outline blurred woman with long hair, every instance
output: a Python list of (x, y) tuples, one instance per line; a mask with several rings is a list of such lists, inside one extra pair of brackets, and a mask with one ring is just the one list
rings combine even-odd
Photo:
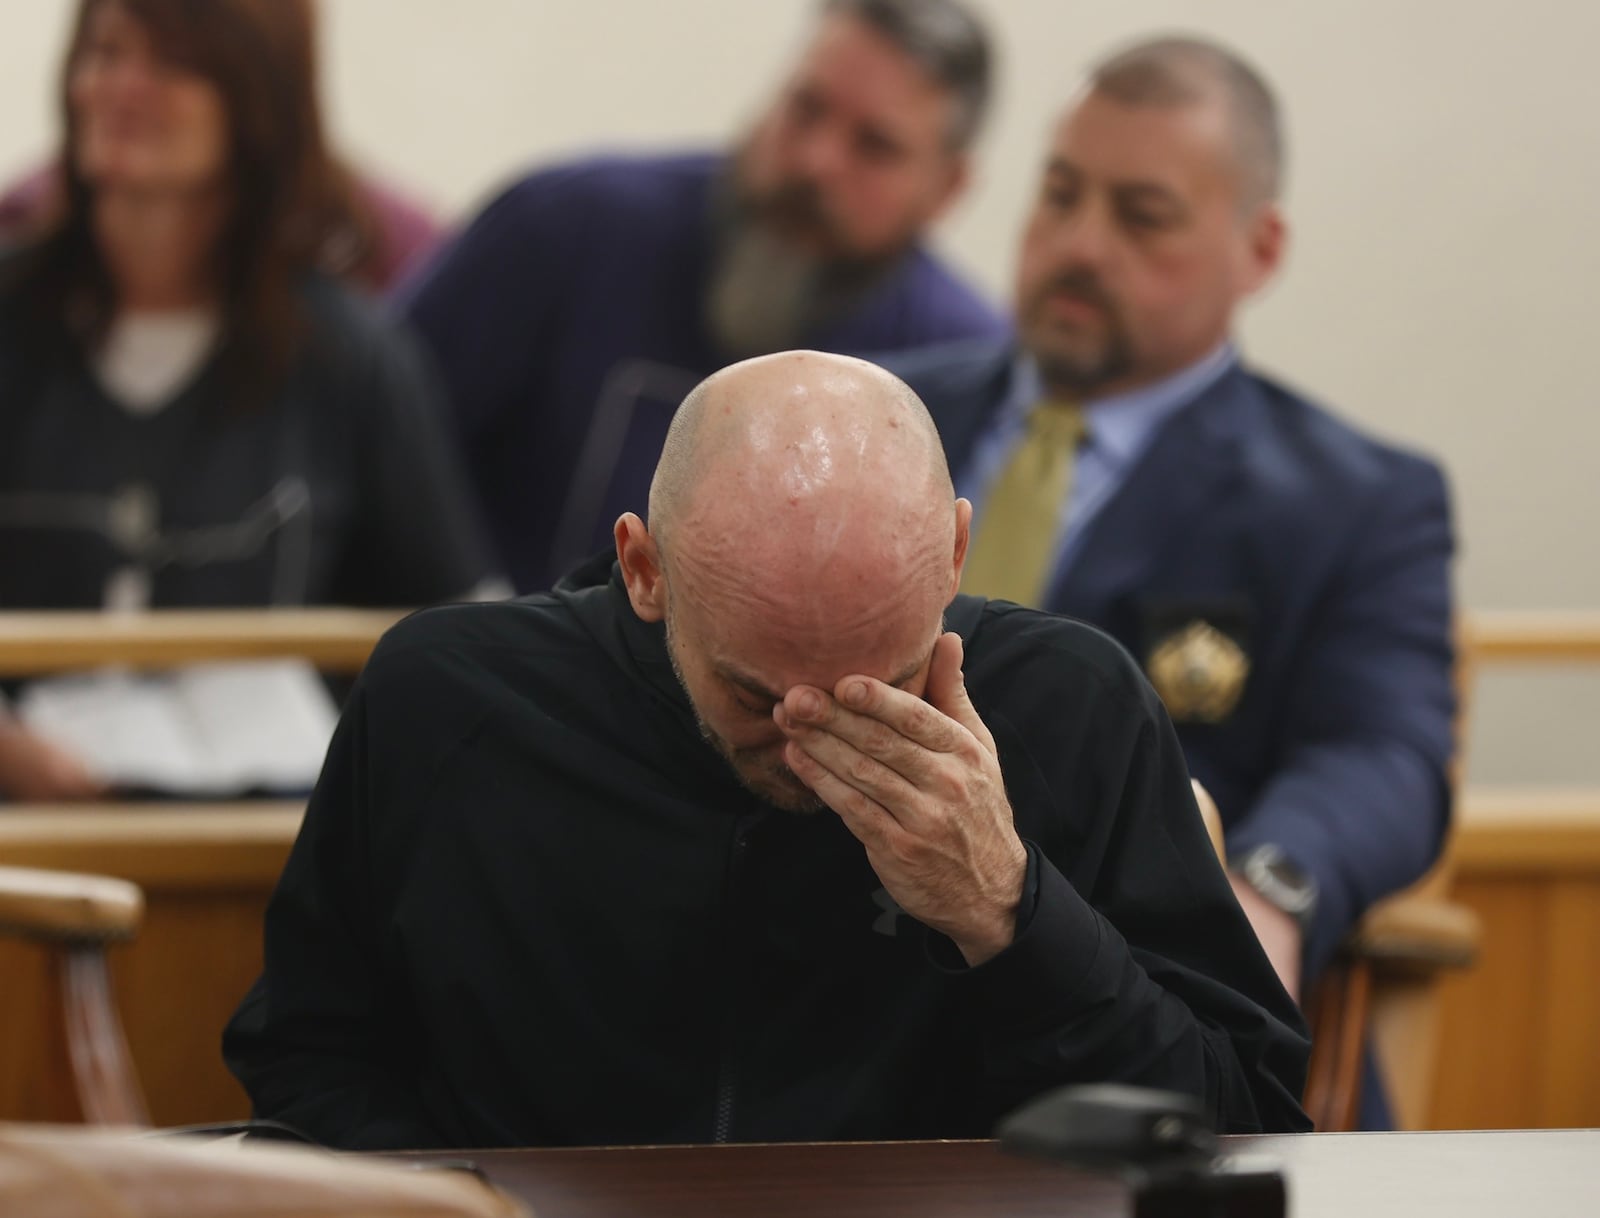
[[(327, 150), (317, 96), (314, 24), (310, 0), (82, 0), (62, 72), (63, 196), (55, 222), (33, 243), (0, 257), (0, 608), (134, 608), (313, 604), (412, 605), (472, 594), (493, 577), (429, 374), (411, 341), (334, 279), (371, 238), (344, 171)], [(25, 799), (88, 793), (94, 782), (0, 711), (0, 790)]]

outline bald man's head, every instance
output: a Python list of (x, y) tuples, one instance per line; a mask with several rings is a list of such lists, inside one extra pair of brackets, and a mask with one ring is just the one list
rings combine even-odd
[(953, 491), (937, 433), (920, 400), (903, 382), (866, 361), (814, 352), (787, 352), (738, 363), (708, 378), (689, 395), (673, 420), (650, 492), (650, 528), (669, 568), (686, 563), (715, 580), (754, 580), (791, 610), (819, 600), (831, 605), (873, 595), (891, 581), (901, 592), (905, 581), (943, 578), (954, 535)]
[(629, 514), (617, 526), (618, 551), (631, 601), (642, 619), (666, 621), (670, 653), (704, 730), (753, 790), (781, 805), (811, 798), (781, 763), (782, 740), (771, 720), (771, 704), (796, 683), (829, 687), (842, 676), (860, 671), (919, 691), (943, 612), (958, 586), (970, 508), (955, 500), (939, 437), (922, 403), (903, 382), (865, 361), (813, 352), (787, 352), (738, 363), (710, 377), (693, 391), (675, 414), (651, 490), (649, 528)]
[[(888, 479), (894, 489), (905, 489), (920, 506), (935, 496), (951, 497), (950, 481), (937, 432), (924, 407), (909, 386), (877, 366), (849, 357), (797, 350), (742, 361), (708, 377), (685, 398), (671, 424), (650, 490), (650, 525), (659, 541), (704, 490), (715, 503), (740, 499), (744, 508), (775, 502), (766, 492), (785, 488), (779, 499), (807, 498), (814, 507), (843, 503)], [(777, 474), (779, 484), (759, 482), (760, 474)]]

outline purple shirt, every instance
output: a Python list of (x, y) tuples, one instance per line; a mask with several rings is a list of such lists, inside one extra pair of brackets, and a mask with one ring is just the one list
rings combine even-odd
[[(571, 566), (609, 544), (615, 519), (624, 510), (644, 514), (649, 484), (671, 416), (689, 388), (729, 361), (716, 348), (703, 320), (713, 248), (712, 188), (726, 161), (719, 155), (596, 158), (541, 170), (517, 182), (495, 199), (419, 278), (401, 289), (399, 305), (432, 350), (447, 383), (471, 473), (506, 569), (521, 593), (549, 587)], [(994, 309), (924, 250), (918, 247), (857, 306), (798, 345), (839, 353), (864, 354), (1006, 332)]]

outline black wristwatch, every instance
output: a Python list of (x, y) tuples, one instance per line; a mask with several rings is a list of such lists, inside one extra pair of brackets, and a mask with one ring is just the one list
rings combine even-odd
[(1300, 929), (1303, 938), (1308, 935), (1316, 912), (1318, 897), (1317, 884), (1313, 877), (1285, 856), (1279, 847), (1270, 843), (1258, 846), (1231, 862), (1230, 868), (1267, 902), (1294, 918)]

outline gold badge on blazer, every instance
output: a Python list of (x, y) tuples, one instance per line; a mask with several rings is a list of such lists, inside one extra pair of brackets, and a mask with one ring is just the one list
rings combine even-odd
[(1151, 651), (1146, 662), (1147, 675), (1174, 721), (1221, 722), (1232, 712), (1242, 694), (1251, 666), (1245, 653), (1234, 639), (1206, 622), (1197, 619), (1161, 640)]

